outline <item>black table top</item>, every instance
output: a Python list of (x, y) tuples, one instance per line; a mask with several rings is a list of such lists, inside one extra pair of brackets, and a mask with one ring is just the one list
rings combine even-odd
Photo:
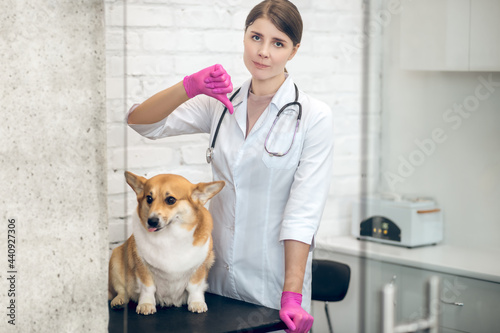
[(137, 314), (135, 310), (137, 304), (131, 301), (125, 309), (113, 310), (109, 307), (109, 333), (121, 333), (125, 332), (132, 333), (138, 332), (143, 333), (165, 332), (186, 333), (211, 333), (234, 332), (270, 332), (286, 328), (285, 324), (279, 319), (279, 311), (265, 307), (213, 294), (206, 293), (205, 297), (208, 308), (207, 312), (199, 314), (188, 311), (186, 305), (178, 308), (174, 307), (163, 308), (157, 307), (157, 313), (146, 316)]

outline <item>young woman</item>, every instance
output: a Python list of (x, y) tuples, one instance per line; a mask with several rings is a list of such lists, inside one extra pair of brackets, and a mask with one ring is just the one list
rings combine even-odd
[(300, 46), (302, 31), (302, 20), (297, 8), (288, 0), (266, 0), (254, 7), (247, 17), (244, 35), (244, 62), (252, 78), (244, 83), (230, 101), (227, 96), (233, 89), (230, 77), (221, 65), (215, 65), (185, 77), (183, 81), (151, 97), (139, 105), (134, 105), (129, 113), (128, 122), (132, 128), (142, 135), (151, 139), (191, 133), (209, 133), (214, 152), (210, 156), (214, 179), (226, 181), (223, 191), (211, 201), (210, 208), (214, 221), (214, 245), (216, 261), (209, 274), (209, 290), (218, 294), (279, 309), (281, 317), (291, 332), (306, 332), (312, 327), (313, 317), (307, 313), (310, 309), (312, 248), (329, 189), (333, 151), (332, 116), (328, 106), (297, 89), (285, 66), (296, 54)]

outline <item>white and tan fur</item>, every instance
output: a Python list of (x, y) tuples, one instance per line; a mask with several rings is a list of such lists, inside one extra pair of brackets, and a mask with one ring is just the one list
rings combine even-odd
[(136, 217), (133, 223), (133, 234), (125, 243), (113, 250), (109, 264), (109, 284), (108, 297), (111, 301), (111, 308), (122, 308), (131, 300), (138, 302), (137, 313), (146, 315), (156, 313), (156, 305), (165, 306), (181, 306), (187, 303), (190, 311), (199, 313), (207, 311), (204, 295), (207, 285), (206, 281), (208, 272), (214, 261), (212, 237), (212, 218), (204, 204), (224, 187), (225, 183), (221, 181), (206, 183), (193, 184), (181, 176), (168, 174), (159, 175), (149, 179), (126, 172), (125, 179), (137, 195), (138, 204)]

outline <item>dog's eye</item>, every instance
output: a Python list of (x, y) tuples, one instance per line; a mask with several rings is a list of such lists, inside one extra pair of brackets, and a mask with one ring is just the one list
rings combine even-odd
[(165, 199), (165, 200), (168, 205), (171, 205), (175, 204), (176, 200), (174, 197), (170, 196)]
[(145, 198), (147, 199), (147, 203), (150, 204), (154, 201), (153, 200), (152, 196), (149, 195)]

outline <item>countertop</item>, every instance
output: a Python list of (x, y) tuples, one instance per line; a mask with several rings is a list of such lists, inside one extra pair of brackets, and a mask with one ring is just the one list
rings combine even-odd
[(137, 314), (135, 310), (137, 305), (131, 301), (125, 309), (113, 310), (109, 307), (109, 333), (138, 332), (145, 332), (149, 333), (160, 332), (191, 333), (256, 332), (269, 332), (287, 328), (285, 324), (279, 319), (279, 311), (265, 307), (205, 292), (205, 298), (208, 308), (207, 312), (199, 314), (188, 311), (186, 305), (182, 307), (171, 307), (163, 308), (157, 307), (157, 313), (146, 316)]
[(316, 239), (316, 249), (362, 257), (418, 268), (444, 273), (468, 277), (493, 282), (500, 283), (500, 251), (488, 251), (474, 250), (443, 244), (409, 249), (404, 247), (359, 240), (351, 236), (339, 236), (335, 237), (325, 237)]

